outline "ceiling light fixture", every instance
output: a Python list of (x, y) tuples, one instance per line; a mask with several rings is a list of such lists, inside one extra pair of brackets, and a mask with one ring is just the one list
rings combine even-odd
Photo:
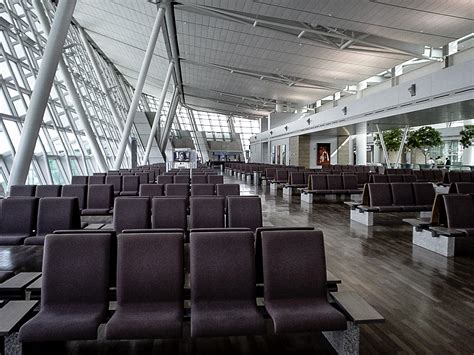
[(300, 39), (305, 33), (305, 31), (303, 30), (298, 34), (297, 38)]
[(258, 23), (256, 19), (253, 24), (253, 27), (256, 27)]
[(265, 78), (262, 76), (260, 76), (259, 80), (263, 80)]

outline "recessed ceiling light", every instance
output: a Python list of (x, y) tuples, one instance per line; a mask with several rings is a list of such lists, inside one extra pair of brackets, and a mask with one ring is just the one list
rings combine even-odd
[(297, 44), (300, 46), (302, 46), (302, 43)]
[(333, 15), (330, 13), (327, 15), (331, 17)]

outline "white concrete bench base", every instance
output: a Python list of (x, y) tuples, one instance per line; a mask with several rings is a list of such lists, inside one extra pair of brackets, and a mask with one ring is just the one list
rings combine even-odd
[(276, 183), (270, 183), (270, 191), (274, 191), (274, 192), (278, 190), (278, 186), (280, 186)]
[(261, 174), (258, 172), (254, 172), (253, 176), (253, 180), (255, 185), (259, 185), (260, 184), (260, 180)]
[(359, 354), (360, 330), (358, 325), (352, 322), (347, 322), (347, 329), (343, 331), (323, 331), (322, 333), (338, 354), (342, 354), (346, 355), (353, 354)]
[(350, 216), (351, 220), (362, 224), (368, 226), (373, 226), (374, 222), (374, 214), (373, 212), (369, 212), (361, 211), (357, 209), (351, 209), (350, 214)]
[(293, 194), (294, 189), (291, 187), (283, 187), (283, 195), (286, 196), (292, 196)]
[(246, 182), (250, 184), (252, 181), (253, 177), (250, 173), (249, 175), (245, 175), (245, 178)]
[(413, 244), (447, 257), (453, 257), (455, 250), (455, 238), (441, 235), (435, 236), (432, 235), (432, 232), (427, 230), (417, 231), (415, 227), (413, 227), (413, 231), (412, 242)]
[(312, 204), (313, 202), (313, 194), (309, 193), (306, 193), (302, 192), (301, 195), (301, 202), (303, 203)]

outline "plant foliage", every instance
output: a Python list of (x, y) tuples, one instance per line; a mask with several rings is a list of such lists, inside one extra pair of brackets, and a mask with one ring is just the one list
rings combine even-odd
[(407, 140), (407, 147), (410, 149), (418, 149), (422, 152), (425, 157), (425, 163), (426, 161), (428, 152), (428, 148), (439, 146), (443, 144), (440, 132), (437, 130), (429, 126), (425, 126), (411, 132), (410, 133)]
[(472, 125), (466, 125), (464, 129), (460, 132), (461, 137), (460, 142), (462, 145), (464, 149), (468, 148), (472, 145), (472, 141), (474, 138), (474, 126)]
[[(398, 151), (399, 149), (403, 133), (402, 129), (398, 128), (395, 128), (390, 130), (382, 132), (386, 148), (389, 151)], [(377, 133), (375, 134), (374, 135), (374, 141), (377, 146), (381, 148), (382, 148), (382, 146), (380, 138), (378, 133)]]

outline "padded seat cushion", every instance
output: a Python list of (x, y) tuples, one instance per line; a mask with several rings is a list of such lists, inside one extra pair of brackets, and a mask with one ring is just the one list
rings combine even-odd
[(395, 206), (371, 206), (371, 207), (376, 209), (377, 211), (382, 212), (399, 212), (403, 211), (401, 207)]
[(29, 234), (6, 234), (4, 235), (0, 235), (0, 245), (21, 245), (28, 236), (29, 238)]
[(333, 307), (328, 302), (321, 302), (316, 299), (288, 299), (284, 300), (273, 300), (266, 304), (266, 308), (273, 319), (275, 332), (276, 333), (306, 332), (311, 331), (345, 330), (347, 326), (345, 316)]
[(92, 339), (96, 339), (97, 335), (97, 329), (105, 315), (105, 310), (102, 305), (92, 306), (77, 306), (70, 304), (47, 309), (42, 308), (38, 315), (32, 319), (21, 328), (20, 333), (20, 342), (27, 342), (58, 341)]
[(127, 304), (126, 309), (118, 308), (106, 326), (106, 339), (145, 339), (168, 338), (178, 338), (182, 336), (182, 328), (183, 308), (181, 302), (154, 304), (150, 305), (145, 303), (133, 304)]
[(138, 192), (134, 191), (122, 191), (121, 193), (120, 191), (120, 196), (137, 196), (138, 194)]
[(34, 237), (29, 237), (24, 240), (24, 245), (44, 245), (45, 237), (46, 236), (32, 236)]
[(235, 301), (229, 302), (221, 301), (223, 302), (212, 302), (212, 305), (201, 302), (197, 305), (193, 307), (193, 320), (191, 324), (191, 331), (192, 337), (221, 336), (229, 336), (229, 334), (248, 335), (253, 335), (264, 334), (265, 330), (264, 318), (259, 313), (257, 307), (253, 304), (245, 302), (239, 302)]
[(85, 209), (81, 211), (81, 214), (84, 215), (106, 215), (111, 214), (111, 210), (109, 209), (92, 208), (90, 209)]

